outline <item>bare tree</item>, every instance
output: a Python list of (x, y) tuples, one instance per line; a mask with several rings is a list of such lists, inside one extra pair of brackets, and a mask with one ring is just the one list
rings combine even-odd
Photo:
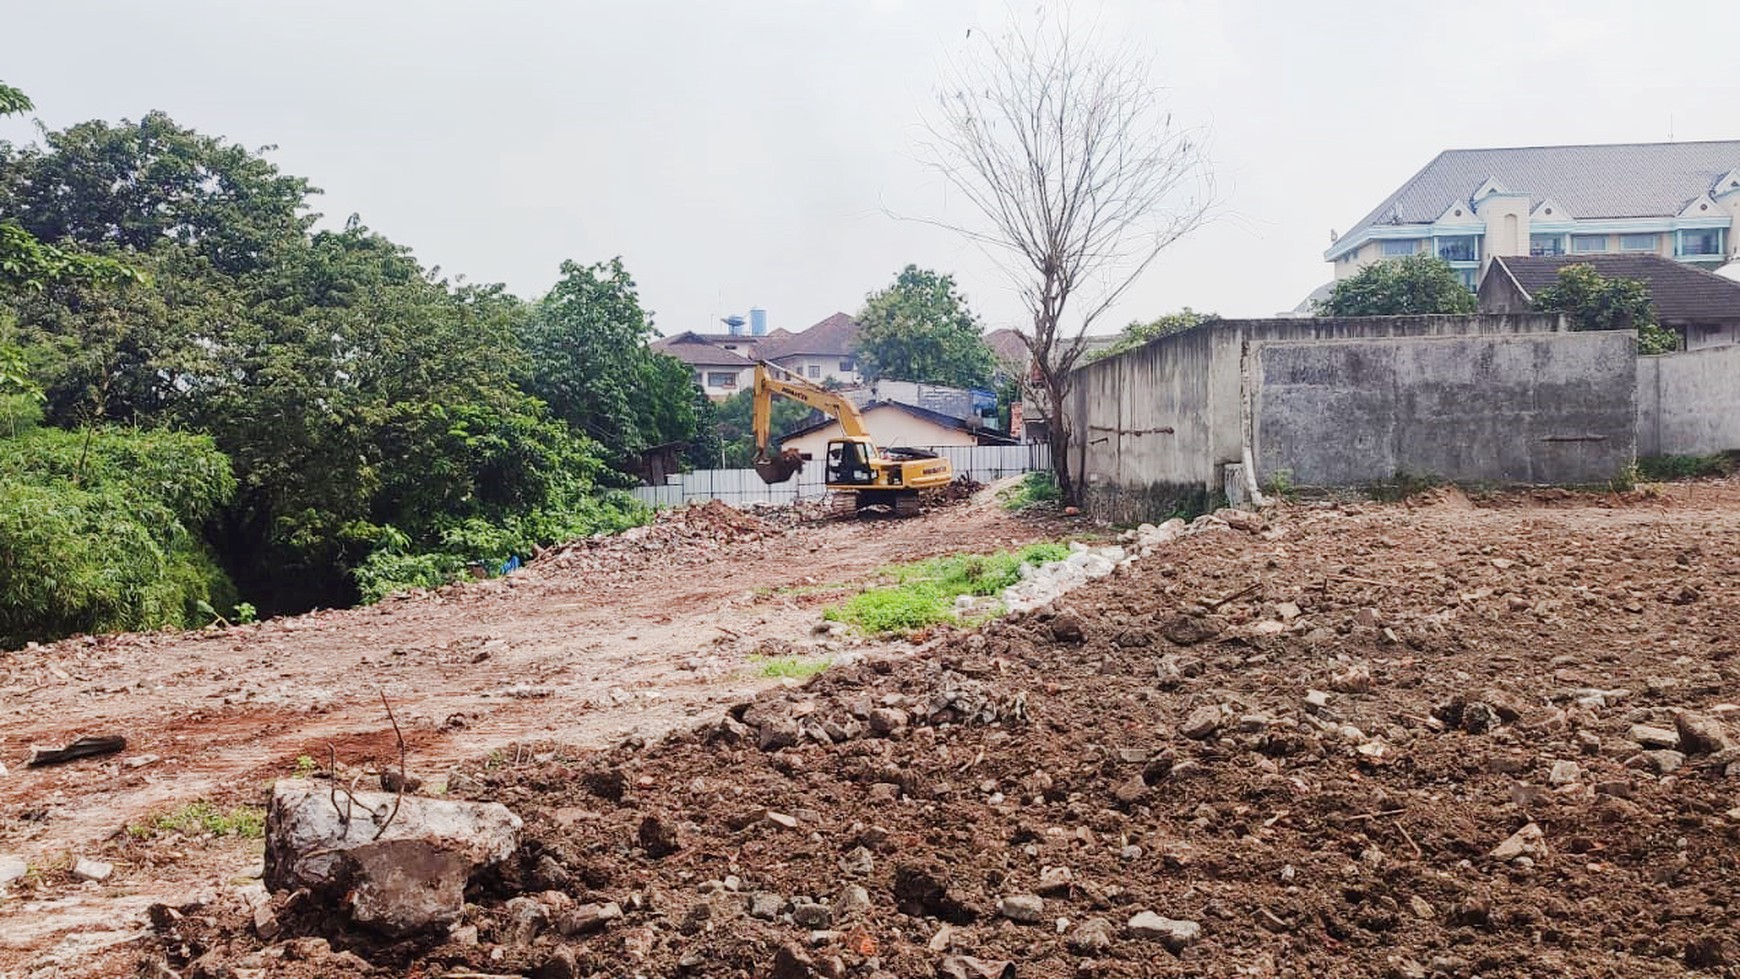
[(1065, 502), (1080, 502), (1069, 456), (1070, 430), (1063, 409), (1088, 328), (1136, 282), (1166, 247), (1205, 221), (1212, 203), (1212, 187), (1201, 144), (1194, 133), (1175, 125), (1150, 77), (1150, 63), (1130, 49), (1098, 50), (1091, 36), (1078, 36), (1066, 22), (1042, 17), (1029, 27), (1014, 26), (1002, 39), (986, 39), (975, 57), (957, 68), (939, 97), (939, 112), (926, 123), (928, 161), (982, 214), (983, 226), (933, 220), (982, 245), (1015, 282), (1033, 323), (1024, 337), (1047, 415), (1053, 463)]

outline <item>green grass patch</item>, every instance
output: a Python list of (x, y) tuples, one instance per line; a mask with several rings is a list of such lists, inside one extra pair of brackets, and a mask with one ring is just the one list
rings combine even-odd
[(771, 657), (757, 656), (750, 659), (758, 675), (765, 678), (781, 678), (806, 679), (827, 669), (833, 661), (828, 657), (815, 658), (794, 656)]
[(1653, 482), (1662, 482), (1704, 477), (1716, 477), (1730, 475), (1740, 470), (1740, 453), (1721, 453), (1712, 455), (1670, 455), (1639, 458), (1636, 464), (1637, 474), (1640, 479)]
[(824, 612), (824, 618), (849, 623), (868, 633), (882, 635), (907, 633), (941, 622), (954, 621), (954, 600), (963, 595), (994, 596), (1020, 579), (1019, 569), (1024, 562), (1037, 565), (1066, 558), (1070, 552), (1066, 544), (1043, 542), (1012, 551), (981, 555), (954, 555), (886, 568), (880, 573), (892, 583), (886, 586), (869, 589)]
[(1005, 509), (1019, 511), (1042, 506), (1054, 506), (1061, 501), (1061, 493), (1054, 473), (1047, 471), (1034, 471), (1026, 474), (1019, 483), (999, 492), (999, 500)]
[(1398, 470), (1391, 479), (1378, 481), (1367, 488), (1369, 498), (1379, 502), (1400, 502), (1443, 485), (1445, 480), (1433, 474), (1409, 472), (1405, 470)]
[(190, 803), (170, 812), (159, 815), (147, 823), (128, 826), (128, 833), (136, 838), (144, 839), (168, 832), (175, 832), (190, 836), (204, 834), (219, 836), (235, 836), (246, 839), (263, 839), (265, 827), (265, 810), (259, 807), (239, 806), (226, 810), (221, 810), (210, 802), (202, 800)]

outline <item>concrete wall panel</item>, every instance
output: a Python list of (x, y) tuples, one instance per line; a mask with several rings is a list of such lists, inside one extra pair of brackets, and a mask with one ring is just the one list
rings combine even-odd
[(1705, 455), (1740, 449), (1740, 345), (1638, 358), (1638, 451), (1641, 456), (1674, 455)]

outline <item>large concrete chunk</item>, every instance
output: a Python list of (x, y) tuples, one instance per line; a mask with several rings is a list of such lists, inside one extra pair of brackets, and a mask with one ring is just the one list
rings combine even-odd
[(331, 783), (293, 778), (276, 783), (267, 816), (264, 881), (274, 892), (304, 888), (341, 906), (354, 922), (393, 936), (404, 936), (444, 926), (459, 918), (466, 882), (478, 871), (507, 859), (517, 850), (522, 821), (504, 806), (406, 796), (398, 800), (398, 812), (388, 821), (397, 797), (383, 792), (338, 792), (335, 806)]

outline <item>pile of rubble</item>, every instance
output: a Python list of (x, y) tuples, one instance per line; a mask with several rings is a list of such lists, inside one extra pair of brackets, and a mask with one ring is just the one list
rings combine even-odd
[(1700, 523), (1647, 521), (1601, 532), (1551, 516), (1347, 509), (1291, 512), (1201, 541), (1155, 526), (1124, 543), (1155, 558), (1122, 563), (1058, 601), (947, 640), (925, 658), (857, 662), (736, 706), (724, 718), (653, 744), (634, 742), (572, 760), (549, 753), (521, 766), (466, 766), (449, 796), (507, 808), (524, 820), (517, 849), (495, 865), (468, 862), (464, 905), (447, 904), (414, 936), (359, 912), (354, 869), (332, 915), (286, 880), (261, 915), (201, 912), (163, 926), (162, 967), (208, 976), (248, 967), (309, 978), (359, 974), (362, 959), (388, 974), (523, 976), (656, 975), (815, 977), (1139, 977), (1201, 974), (1451, 976), (1531, 974), (1677, 975), (1740, 969), (1735, 910), (1739, 707), (1722, 699), (1740, 683), (1730, 651), (1740, 595), (1721, 583), (1740, 569)]

